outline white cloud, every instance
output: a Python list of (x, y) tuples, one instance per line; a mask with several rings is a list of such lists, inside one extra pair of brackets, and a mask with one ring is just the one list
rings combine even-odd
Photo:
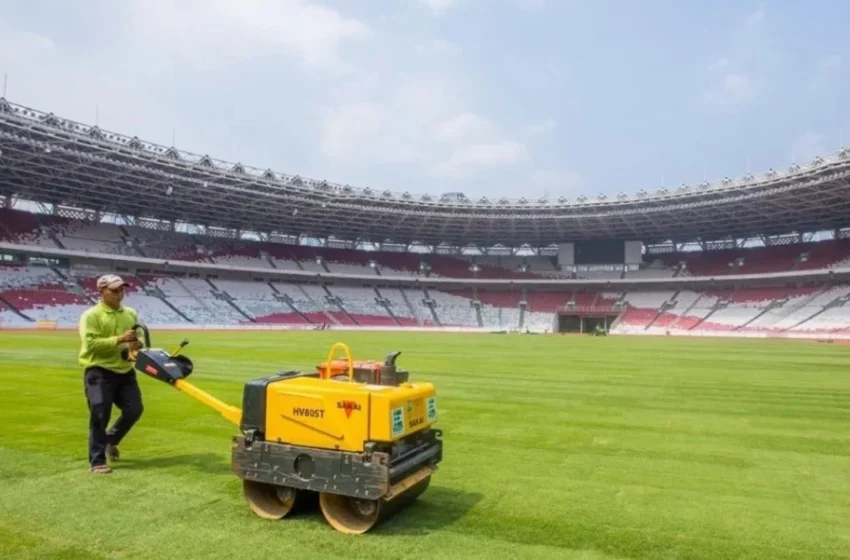
[[(445, 13), (458, 4), (458, 0), (418, 0), (418, 2), (426, 6), (436, 15), (440, 15)], [(514, 5), (521, 9), (531, 10), (543, 8), (546, 4), (548, 0), (510, 0)], [(479, 3), (485, 6), (493, 0), (484, 0)], [(565, 2), (568, 0), (560, 0), (560, 2)]]
[(825, 139), (824, 135), (812, 132), (805, 132), (796, 138), (792, 144), (791, 151), (791, 158), (792, 162), (800, 163), (811, 161), (817, 156), (822, 156), (826, 154)]
[(35, 33), (16, 31), (8, 29), (0, 29), (0, 59), (7, 62), (16, 61), (24, 61), (33, 57), (36, 57), (48, 51), (52, 50), (55, 46), (53, 42), (50, 38)]
[(432, 168), (433, 174), (438, 177), (442, 177), (459, 179), (476, 177), (483, 171), (495, 167), (513, 166), (519, 164), (528, 162), (530, 158), (529, 150), (525, 144), (508, 140), (475, 144), (464, 144), (456, 146), (448, 158), (435, 163)]
[(459, 46), (443, 39), (437, 38), (427, 43), (419, 44), (415, 47), (418, 54), (423, 55), (429, 55), (427, 54), (454, 56), (459, 54), (461, 50)]
[(141, 43), (150, 50), (165, 50), (169, 57), (177, 57), (194, 65), (208, 67), (230, 62), (239, 62), (269, 54), (287, 54), (295, 57), (307, 66), (329, 69), (341, 66), (340, 51), (349, 41), (363, 39), (371, 34), (365, 23), (344, 17), (337, 10), (303, 0), (245, 0), (238, 2), (226, 0), (184, 0), (178, 3), (167, 0), (134, 0), (124, 5), (131, 24), (128, 28), (128, 38)]
[(520, 8), (527, 9), (535, 9), (542, 8), (546, 4), (546, 0), (513, 0)]
[[(334, 173), (334, 181), (394, 181), (395, 166), (411, 166), (411, 175), (447, 178), (486, 178), (482, 188), (493, 189), (499, 177), (528, 174), (532, 158), (526, 138), (551, 132), (557, 124), (551, 119), (510, 129), (476, 110), (474, 91), (462, 91), (463, 80), (411, 52), (410, 37), (389, 38), (422, 66), (408, 65), (395, 76), (390, 70), (393, 60), (376, 62), (371, 68), (347, 74), (357, 60), (351, 47), (371, 38), (372, 30), (357, 19), (318, 4), (320, 0), (255, 0), (236, 4), (222, 0), (171, 2), (163, 0), (128, 0), (90, 20), (80, 34), (93, 34), (99, 27), (123, 30), (107, 49), (93, 49), (91, 44), (42, 25), (33, 27), (0, 23), (0, 72), (9, 71), (10, 100), (92, 124), (98, 109), (101, 127), (168, 145), (176, 128), (177, 147), (228, 160), (304, 175)], [(445, 39), (424, 37), (422, 54), (455, 55), (459, 48)], [(264, 77), (259, 70), (265, 66), (274, 77)], [(458, 3), (442, 1), (443, 10)], [(433, 68), (435, 75), (426, 74), (424, 67)], [(221, 90), (206, 94), (219, 83)]]
[(727, 41), (728, 52), (707, 65), (706, 70), (708, 78), (707, 84), (696, 97), (697, 104), (715, 108), (731, 108), (745, 104), (753, 100), (768, 85), (762, 82), (769, 73), (770, 67), (776, 64), (775, 51), (764, 38), (762, 28), (766, 18), (766, 12), (762, 7), (748, 13), (744, 21), (731, 26), (732, 40)]
[(496, 127), (492, 123), (476, 114), (472, 113), (462, 113), (437, 124), (435, 134), (436, 139), (453, 145), (474, 142), (479, 142), (486, 141), (493, 138), (497, 133)]
[(759, 9), (748, 15), (746, 22), (747, 26), (751, 27), (760, 25), (764, 22), (765, 18), (765, 9)]
[(529, 125), (522, 132), (523, 136), (530, 137), (545, 135), (554, 131), (557, 127), (557, 123), (554, 119), (550, 118), (542, 122)]
[(699, 98), (700, 102), (709, 106), (720, 106), (725, 107), (741, 105), (751, 100), (756, 95), (757, 87), (753, 80), (747, 74), (741, 73), (731, 72), (723, 75), (721, 79), (701, 94)]
[(457, 178), (471, 178), (490, 168), (513, 166), (530, 161), (530, 152), (525, 144), (511, 139), (508, 134), (502, 132), (496, 124), (474, 113), (465, 112), (438, 123), (435, 129), (435, 139), (438, 144), (436, 152), (446, 154), (432, 165), (432, 172), (436, 177)]
[(839, 70), (842, 65), (842, 56), (838, 54), (834, 54), (825, 56), (818, 60), (817, 65), (818, 70), (824, 72), (834, 72)]
[(8, 73), (7, 100), (60, 116), (93, 125), (99, 111), (100, 126), (129, 135), (136, 135), (146, 140), (163, 143), (170, 142), (173, 127), (180, 124), (179, 112), (175, 107), (164, 108), (146, 88), (138, 88), (133, 80), (133, 70), (112, 67), (108, 63), (108, 54), (101, 57), (78, 57), (67, 51), (62, 43), (42, 34), (26, 31), (11, 30), (0, 25), (0, 71)]
[(841, 55), (835, 54), (822, 57), (816, 62), (814, 75), (809, 84), (810, 91), (816, 93), (830, 90), (835, 84), (842, 68), (843, 60)]
[(430, 8), (432, 12), (439, 15), (447, 11), (455, 4), (455, 0), (420, 0), (418, 1)]
[(578, 191), (584, 187), (584, 180), (580, 173), (573, 171), (557, 171), (538, 169), (531, 173), (531, 180), (534, 185), (547, 189), (552, 189), (559, 195), (572, 192), (578, 194)]
[[(281, 165), (269, 143), (248, 139), (246, 131), (258, 128), (254, 122), (239, 123), (241, 130), (223, 135), (221, 124), (197, 118), (206, 110), (203, 87), (194, 83), (198, 75), (207, 86), (215, 80), (213, 71), (221, 71), (231, 65), (259, 60), (287, 71), (292, 88), (300, 75), (285, 65), (287, 58), (306, 70), (337, 76), (348, 67), (346, 47), (352, 42), (369, 38), (371, 32), (363, 23), (307, 0), (252, 0), (236, 3), (220, 0), (204, 1), (128, 0), (87, 19), (81, 34), (95, 34), (100, 27), (122, 30), (108, 49), (87, 50), (87, 40), (50, 32), (48, 24), (31, 27), (0, 20), (0, 73), (9, 72), (8, 100), (92, 124), (98, 111), (100, 127), (168, 145), (175, 129), (178, 147), (193, 151), (207, 152), (224, 159), (243, 159), (257, 165)], [(231, 115), (240, 110), (239, 103), (265, 101), (271, 107), (287, 94), (258, 92), (237, 92), (237, 98), (222, 110)], [(181, 107), (178, 100), (188, 92), (199, 99), (197, 107)], [(279, 75), (265, 81), (277, 88), (281, 81)], [(239, 88), (223, 74), (225, 87)]]
[(529, 161), (530, 157), (528, 147), (500, 129), (498, 125), (476, 113), (465, 111), (450, 81), (434, 77), (406, 78), (385, 88), (379, 80), (373, 88), (360, 88), (355, 85), (345, 89), (364, 92), (360, 99), (338, 97), (335, 104), (324, 107), (321, 128), (321, 151), (330, 163), (347, 165), (392, 164), (422, 163), (434, 176), (457, 178), (478, 176), (489, 169), (515, 165)]
[(721, 72), (725, 71), (729, 69), (732, 63), (729, 59), (724, 57), (719, 59), (708, 66), (709, 71), (714, 72)]
[(360, 102), (326, 109), (324, 121), (321, 126), (321, 150), (324, 155), (338, 163), (349, 164), (362, 164), (366, 163), (387, 164), (410, 163), (426, 159), (428, 154), (425, 148), (416, 136), (415, 125), (406, 125), (395, 120), (395, 109), (373, 102)]
[(351, 165), (367, 162), (406, 163), (432, 158), (435, 139), (434, 132), (436, 125), (459, 108), (449, 93), (450, 85), (446, 80), (435, 77), (409, 77), (396, 82), (386, 83), (380, 77), (373, 75), (365, 78), (366, 82), (356, 81), (343, 85), (333, 96), (331, 102), (323, 108), (320, 129), (322, 154), (332, 162)]

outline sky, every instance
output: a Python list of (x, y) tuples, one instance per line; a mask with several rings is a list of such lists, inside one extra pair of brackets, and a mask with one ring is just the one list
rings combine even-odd
[(850, 144), (850, 115), (848, 111), (850, 47), (850, 2), (839, 0), (798, 1), (560, 0), (145, 0), (58, 2), (0, 0), (0, 74), (7, 74), (6, 97), (9, 101), (142, 139), (244, 165), (343, 184), (417, 194), (461, 192), (474, 199), (609, 196), (785, 168)]

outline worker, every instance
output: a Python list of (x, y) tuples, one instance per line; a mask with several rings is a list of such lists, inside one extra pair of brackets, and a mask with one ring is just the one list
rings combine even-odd
[[(78, 359), (84, 370), (84, 391), (89, 411), (88, 461), (91, 473), (106, 474), (113, 472), (106, 460), (115, 461), (119, 459), (118, 446), (139, 419), (143, 411), (142, 398), (135, 371), (126, 357), (126, 351), (139, 349), (141, 345), (131, 327), (139, 322), (136, 310), (122, 304), (127, 284), (120, 276), (109, 274), (98, 278), (96, 285), (101, 297), (100, 301), (82, 314), (79, 321), (79, 331), (81, 346)], [(108, 428), (113, 404), (122, 412), (112, 427)]]

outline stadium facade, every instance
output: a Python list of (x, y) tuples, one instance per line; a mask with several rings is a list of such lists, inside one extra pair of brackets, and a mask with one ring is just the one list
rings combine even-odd
[(128, 300), (153, 323), (186, 326), (286, 325), (304, 328), (439, 328), (553, 331), (593, 329), (600, 324), (613, 332), (840, 337), (850, 333), (850, 151), (845, 150), (785, 169), (675, 189), (570, 200), (471, 200), (456, 192), (436, 197), (352, 187), (229, 163), (153, 144), (0, 100), (0, 249), (5, 265), (0, 271), (0, 320), (4, 326), (25, 327), (44, 323), (71, 324), (94, 296), (93, 279), (103, 270), (120, 270), (135, 285)]

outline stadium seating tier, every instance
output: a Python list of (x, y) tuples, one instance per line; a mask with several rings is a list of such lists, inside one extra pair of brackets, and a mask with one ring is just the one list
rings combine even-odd
[[(665, 333), (669, 331), (718, 332), (850, 333), (850, 288), (842, 286), (693, 290), (579, 290), (538, 291), (465, 289), (450, 291), (370, 287), (336, 281), (327, 284), (191, 278), (142, 273), (124, 275), (132, 285), (126, 300), (151, 324), (258, 324), (394, 326), (450, 326), (507, 329), (552, 330), (559, 310), (588, 309), (616, 316), (613, 332)], [(648, 259), (639, 270), (576, 271), (559, 269), (554, 257), (448, 256), (322, 248), (263, 242), (225, 240), (139, 227), (89, 222), (0, 208), (0, 240), (23, 245), (65, 248), (77, 251), (211, 262), (230, 266), (376, 276), (518, 279), (523, 278), (658, 278), (752, 274), (850, 266), (850, 239), (770, 247), (686, 253)], [(80, 312), (96, 299), (95, 273), (37, 266), (1, 266), (0, 271), (0, 325), (18, 325), (43, 320), (74, 324)]]

